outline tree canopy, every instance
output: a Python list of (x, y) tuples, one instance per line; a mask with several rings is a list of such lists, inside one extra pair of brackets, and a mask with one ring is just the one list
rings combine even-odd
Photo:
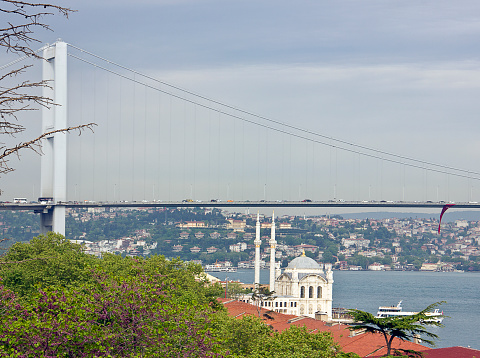
[(58, 234), (50, 233), (35, 238), (29, 243), (15, 243), (0, 261), (0, 293), (3, 313), (0, 317), (0, 350), (1, 356), (120, 356), (124, 357), (143, 356), (175, 357), (185, 354), (189, 356), (208, 357), (215, 355), (217, 349), (222, 349), (211, 337), (210, 315), (219, 309), (215, 299), (215, 289), (205, 284), (200, 275), (202, 271), (200, 266), (176, 260), (167, 260), (161, 256), (155, 256), (148, 259), (109, 255), (99, 258), (83, 253), (80, 245), (71, 243)]
[(349, 314), (353, 317), (355, 323), (352, 325), (351, 330), (364, 330), (370, 333), (381, 333), (385, 339), (387, 350), (387, 355), (390, 355), (393, 341), (395, 337), (405, 341), (412, 341), (414, 338), (421, 337), (422, 341), (430, 345), (434, 345), (434, 339), (439, 338), (436, 334), (429, 332), (425, 326), (444, 326), (439, 322), (425, 314), (445, 302), (441, 301), (430, 305), (421, 311), (414, 315), (378, 318), (370, 313), (355, 309), (349, 310)]
[(168, 260), (161, 256), (145, 258), (107, 254), (100, 258), (85, 254), (81, 246), (70, 242), (59, 234), (49, 233), (35, 238), (29, 243), (15, 243), (0, 260), (0, 355), (7, 357), (29, 356), (82, 357), (140, 357), (248, 357), (355, 357), (342, 352), (329, 334), (312, 334), (303, 328), (293, 327), (283, 332), (274, 332), (261, 318), (247, 317), (240, 319), (229, 317), (216, 298), (224, 293), (220, 285), (207, 284), (201, 266), (176, 259)]

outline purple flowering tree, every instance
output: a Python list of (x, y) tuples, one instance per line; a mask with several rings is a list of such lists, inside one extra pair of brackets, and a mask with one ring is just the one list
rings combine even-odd
[(207, 315), (208, 307), (198, 307), (193, 303), (180, 302), (168, 293), (171, 288), (158, 285), (158, 279), (146, 276), (125, 280), (120, 280), (106, 276), (98, 276), (95, 283), (68, 290), (54, 289), (40, 290), (33, 300), (20, 300), (10, 291), (0, 286), (1, 313), (0, 320), (0, 356), (29, 357), (33, 356), (52, 357), (144, 357), (148, 356), (169, 357), (206, 357), (221, 356), (215, 352), (216, 345), (210, 334), (210, 323)]

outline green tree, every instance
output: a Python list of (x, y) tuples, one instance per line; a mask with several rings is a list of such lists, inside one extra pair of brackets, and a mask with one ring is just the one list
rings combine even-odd
[(306, 327), (298, 327), (292, 324), (288, 329), (282, 332), (275, 332), (259, 346), (257, 346), (251, 357), (280, 358), (286, 357), (293, 358), (309, 358), (358, 357), (358, 355), (349, 353), (343, 353), (338, 345), (334, 341), (330, 333), (326, 332), (311, 333)]
[(264, 302), (269, 301), (271, 301), (275, 299), (275, 291), (270, 291), (268, 287), (266, 286), (258, 286), (254, 290), (251, 298), (255, 307), (256, 307), (257, 311), (258, 317), (260, 317), (261, 308), (264, 307)]
[(432, 319), (425, 314), (444, 302), (445, 301), (441, 301), (430, 305), (423, 310), (414, 315), (394, 317), (377, 318), (370, 313), (355, 309), (348, 310), (354, 321), (351, 330), (365, 330), (370, 333), (380, 333), (384, 336), (387, 348), (387, 356), (390, 355), (392, 348), (392, 343), (395, 337), (405, 341), (412, 341), (416, 336), (421, 336), (423, 341), (428, 344), (434, 345), (433, 339), (438, 339), (437, 335), (428, 331), (425, 326), (435, 326), (444, 327), (441, 323)]
[(20, 296), (26, 296), (37, 290), (40, 287), (56, 286), (67, 287), (72, 284), (77, 284), (88, 281), (91, 276), (91, 267), (96, 260), (93, 256), (83, 253), (82, 247), (67, 240), (60, 234), (50, 232), (46, 235), (40, 235), (34, 238), (28, 243), (16, 242), (0, 260), (0, 276), (3, 280), (3, 284)]
[[(167, 260), (162, 256), (154, 256), (147, 259), (109, 255), (99, 258), (84, 254), (81, 247), (71, 243), (60, 235), (51, 233), (37, 237), (28, 244), (15, 244), (0, 263), (0, 356), (115, 356), (130, 357), (147, 356), (176, 357), (182, 355), (186, 356), (207, 357), (214, 355), (218, 347), (212, 337), (211, 317), (221, 308), (215, 298), (218, 294), (218, 286), (206, 285), (202, 269), (199, 265), (183, 262), (177, 259)], [(8, 283), (12, 290), (2, 285), (2, 278)]]
[(214, 332), (218, 337), (224, 350), (229, 352), (229, 355), (233, 357), (251, 357), (257, 346), (262, 345), (265, 340), (270, 338), (273, 330), (259, 318), (252, 316), (245, 316), (239, 319), (229, 317), (226, 312), (217, 314), (215, 318), (215, 328)]
[(228, 298), (233, 298), (235, 299), (246, 292), (241, 283), (230, 281), (232, 282), (227, 282), (226, 287), (226, 293)]
[(215, 332), (221, 340), (220, 341), (223, 348), (222, 352), (228, 351), (229, 357), (242, 358), (281, 358), (285, 357), (294, 358), (337, 358), (358, 357), (358, 355), (351, 353), (343, 353), (337, 343), (335, 343), (330, 333), (326, 332), (312, 333), (304, 327), (298, 327), (293, 325), (288, 329), (281, 332), (275, 332), (264, 321), (259, 318), (251, 316), (246, 316), (239, 319), (233, 318), (221, 314), (217, 316)]
[(0, 318), (0, 355), (12, 357), (22, 356), (29, 357), (97, 357), (101, 356), (116, 357), (148, 357), (152, 356), (171, 357), (185, 356), (206, 357), (212, 356), (216, 347), (209, 333), (211, 326), (208, 316), (210, 311), (208, 306), (193, 302), (181, 302), (173, 295), (175, 287), (159, 282), (158, 278), (146, 275), (120, 279), (99, 274), (91, 282), (69, 289), (54, 287), (32, 293), (31, 299), (18, 301), (12, 293), (0, 286), (0, 294), (2, 305), (2, 314)]

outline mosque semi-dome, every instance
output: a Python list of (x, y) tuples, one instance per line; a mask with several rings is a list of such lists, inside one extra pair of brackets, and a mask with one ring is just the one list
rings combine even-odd
[(319, 269), (321, 270), (322, 268), (316, 261), (311, 258), (301, 255), (303, 256), (298, 257), (294, 259), (288, 264), (287, 269), (295, 269), (293, 268), (300, 269)]

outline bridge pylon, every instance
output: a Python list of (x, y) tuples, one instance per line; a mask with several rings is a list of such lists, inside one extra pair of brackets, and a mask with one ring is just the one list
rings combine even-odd
[[(53, 199), (54, 205), (42, 212), (40, 227), (42, 233), (53, 231), (65, 235), (65, 207), (56, 203), (66, 201), (66, 173), (67, 151), (67, 134), (59, 132), (47, 137), (42, 144), (41, 171), (41, 197)], [(46, 46), (43, 51), (43, 80), (48, 82), (48, 87), (43, 87), (43, 96), (52, 99), (54, 105), (42, 108), (42, 134), (59, 129), (67, 128), (67, 44), (59, 40), (54, 44)]]

